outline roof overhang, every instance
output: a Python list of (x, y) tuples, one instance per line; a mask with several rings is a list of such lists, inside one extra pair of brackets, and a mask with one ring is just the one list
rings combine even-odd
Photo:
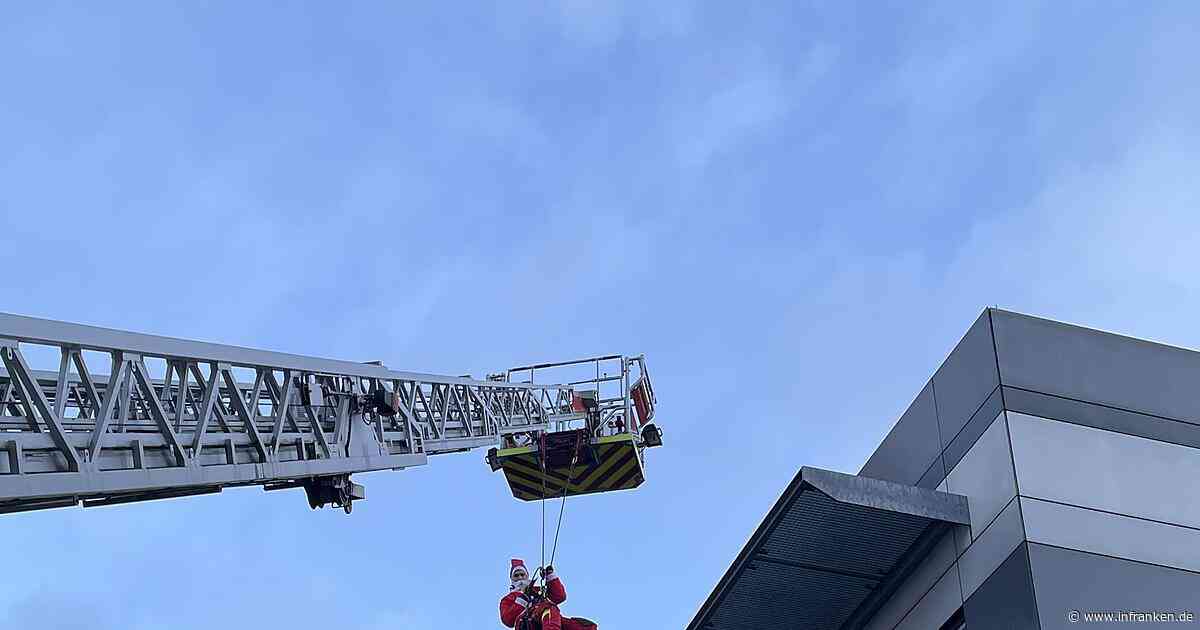
[(803, 466), (765, 518), (688, 626), (688, 630), (748, 630), (783, 626), (819, 630), (855, 630), (862, 627), (953, 525), (969, 525), (967, 497), (938, 491)]

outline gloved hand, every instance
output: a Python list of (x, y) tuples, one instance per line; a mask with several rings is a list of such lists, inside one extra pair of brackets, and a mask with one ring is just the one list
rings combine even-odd
[(554, 569), (552, 565), (547, 565), (543, 570), (543, 575), (550, 575), (554, 574)]

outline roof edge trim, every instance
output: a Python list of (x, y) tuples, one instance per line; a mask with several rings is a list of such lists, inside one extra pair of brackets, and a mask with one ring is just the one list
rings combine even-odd
[(898, 483), (805, 466), (801, 468), (800, 475), (802, 482), (820, 491), (836, 501), (933, 519), (968, 526), (970, 522), (967, 497)]
[(970, 523), (967, 498), (965, 496), (806, 466), (800, 469), (773, 505), (700, 607), (686, 629), (697, 630), (710, 627), (709, 618), (761, 547), (766, 538), (793, 504), (797, 496), (809, 488), (824, 494), (837, 502), (921, 517), (932, 520), (931, 528), (945, 532), (950, 524), (966, 525)]

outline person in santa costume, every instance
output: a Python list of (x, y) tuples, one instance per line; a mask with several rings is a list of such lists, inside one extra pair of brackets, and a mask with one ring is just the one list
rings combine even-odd
[[(542, 588), (531, 584), (530, 574), (521, 559), (512, 559), (510, 569), (510, 592), (500, 600), (500, 615), (502, 623), (508, 628), (528, 628), (546, 630), (596, 630), (598, 626), (587, 619), (562, 617), (558, 608), (566, 599), (566, 592), (562, 581), (551, 566), (546, 566), (543, 572), (545, 583), (544, 593)], [(522, 623), (528, 624), (524, 626), (518, 626)]]

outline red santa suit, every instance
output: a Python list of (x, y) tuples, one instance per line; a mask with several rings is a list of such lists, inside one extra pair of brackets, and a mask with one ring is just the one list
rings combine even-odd
[(506, 627), (515, 628), (522, 616), (528, 614), (531, 618), (540, 622), (542, 630), (596, 630), (599, 626), (585, 619), (562, 617), (558, 608), (566, 599), (566, 591), (561, 579), (551, 570), (545, 573), (545, 587), (544, 598), (540, 587), (528, 587), (530, 592), (526, 592), (527, 584), (512, 580), (513, 573), (519, 568), (529, 575), (522, 560), (513, 558), (510, 570), (511, 591), (500, 600), (500, 619)]

